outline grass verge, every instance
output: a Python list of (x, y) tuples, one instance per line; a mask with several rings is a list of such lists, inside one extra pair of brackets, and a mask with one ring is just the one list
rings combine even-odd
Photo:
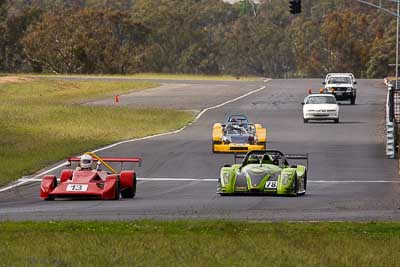
[(400, 225), (396, 223), (261, 223), (214, 221), (185, 221), (169, 222), (138, 221), (134, 222), (46, 222), (0, 223), (0, 256), (3, 266), (155, 266), (397, 266), (400, 261)]
[[(116, 75), (69, 75), (64, 77), (72, 77), (91, 78), (95, 77), (108, 78), (121, 78), (148, 79), (152, 79), (181, 80), (214, 81), (261, 81), (266, 79), (262, 77), (248, 76), (241, 76), (219, 75), (206, 75), (184, 74), (174, 74), (152, 73), (138, 73), (140, 74)], [(36, 74), (30, 77), (63, 77), (63, 75), (45, 74)]]
[(41, 79), (27, 80), (19, 78), (13, 82), (0, 83), (0, 162), (3, 167), (0, 173), (0, 186), (25, 175), (31, 174), (57, 160), (91, 149), (125, 139), (141, 137), (149, 135), (168, 131), (182, 127), (193, 119), (194, 114), (188, 112), (148, 108), (136, 109), (128, 107), (81, 106), (82, 102), (137, 90), (142, 90), (156, 86), (158, 84), (142, 81), (115, 81), (111, 82), (87, 81), (70, 81)]

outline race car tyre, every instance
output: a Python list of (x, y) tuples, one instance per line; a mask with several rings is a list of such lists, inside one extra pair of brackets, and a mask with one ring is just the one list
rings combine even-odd
[(308, 123), (308, 119), (303, 118), (303, 122), (306, 123)]
[(306, 192), (307, 186), (307, 171), (305, 172), (304, 181), (304, 189)]
[(220, 194), (221, 196), (221, 184), (220, 179), (218, 179), (217, 184), (217, 191), (216, 189), (217, 194)]
[(259, 144), (263, 145), (263, 149), (266, 149), (267, 145), (266, 147), (266, 142), (263, 142)]
[(293, 196), (297, 196), (298, 194), (299, 189), (297, 173), (295, 173), (293, 185)]
[(304, 192), (303, 192), (299, 195), (303, 195), (302, 196), (306, 194), (307, 182), (307, 171), (304, 175), (304, 176), (303, 180), (304, 178), (303, 184), (304, 182), (303, 189), (304, 187)]
[(133, 187), (131, 188), (125, 188), (125, 189), (121, 191), (121, 194), (122, 198), (134, 198), (136, 193), (136, 189), (137, 181), (136, 174), (134, 174), (132, 178), (133, 180), (132, 185), (133, 183)]
[(351, 97), (350, 103), (352, 104), (350, 105), (354, 105), (356, 100), (356, 96), (352, 96), (354, 97)]
[(119, 200), (120, 196), (120, 184), (119, 177), (116, 181), (115, 190), (115, 195), (114, 200)]
[(334, 119), (334, 123), (339, 123), (339, 117), (338, 119)]
[(221, 192), (221, 183), (220, 179), (218, 179), (217, 186), (217, 192), (215, 192), (221, 196), (226, 196), (227, 194)]
[(307, 173), (306, 171), (304, 178), (304, 191), (303, 195), (307, 194), (306, 193), (307, 187)]
[[(54, 177), (52, 185), (52, 189), (53, 188), (57, 187), (57, 179)], [(49, 201), (55, 200), (55, 196), (49, 196), (46, 198), (44, 198), (44, 200)]]

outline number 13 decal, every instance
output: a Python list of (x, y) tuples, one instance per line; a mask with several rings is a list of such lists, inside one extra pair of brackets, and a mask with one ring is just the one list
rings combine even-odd
[(79, 191), (83, 189), (83, 186), (81, 185), (71, 185), (71, 189), (74, 191)]

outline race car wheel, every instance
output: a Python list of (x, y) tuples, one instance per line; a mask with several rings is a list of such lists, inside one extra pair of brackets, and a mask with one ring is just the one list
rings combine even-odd
[(263, 149), (266, 149), (266, 142), (262, 142), (259, 144), (263, 145)]
[[(53, 188), (57, 187), (57, 179), (54, 177), (52, 184), (52, 186), (51, 188), (55, 189)], [(49, 196), (46, 198), (44, 198), (44, 200), (49, 201), (55, 200), (55, 196)]]
[(117, 178), (115, 188), (115, 193), (114, 200), (119, 200), (120, 196), (120, 182), (119, 178)]
[[(307, 191), (307, 170), (306, 173), (304, 175), (304, 191)], [(304, 193), (305, 195), (305, 192)]]
[(308, 119), (303, 118), (303, 122), (306, 123), (308, 123)]
[(218, 194), (222, 195), (221, 190), (221, 184), (220, 179), (218, 179), (217, 186), (217, 194)]
[(356, 100), (356, 96), (352, 96), (350, 101), (352, 106), (353, 105), (354, 105)]
[(218, 179), (217, 186), (217, 192), (215, 192), (221, 196), (226, 196), (227, 194), (226, 193), (222, 193), (221, 188), (221, 183), (220, 179)]
[(298, 186), (299, 188), (298, 182), (298, 178), (297, 173), (295, 173), (293, 185), (293, 195), (296, 196), (297, 196), (299, 190)]
[(133, 187), (131, 188), (125, 188), (125, 189), (121, 191), (121, 194), (122, 198), (134, 198), (134, 197), (136, 193), (136, 189), (137, 181), (136, 174), (134, 174), (132, 178), (133, 180), (132, 185), (133, 183)]
[(334, 123), (339, 123), (339, 118), (335, 119), (334, 118)]
[(304, 194), (303, 195), (307, 194), (306, 193), (307, 187), (307, 173), (306, 171), (304, 178)]
[(303, 182), (303, 189), (304, 191), (299, 195), (304, 195), (306, 194), (307, 184), (307, 171), (304, 175)]

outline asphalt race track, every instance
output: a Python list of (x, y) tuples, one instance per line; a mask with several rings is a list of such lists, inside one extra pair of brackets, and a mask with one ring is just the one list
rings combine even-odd
[[(139, 156), (143, 158), (142, 167), (136, 169), (140, 178), (135, 199), (114, 201), (84, 200), (70, 200), (42, 201), (39, 197), (40, 182), (28, 183), (0, 193), (0, 220), (76, 220), (179, 219), (225, 219), (281, 221), (340, 221), (344, 220), (359, 221), (400, 221), (400, 179), (397, 175), (397, 161), (385, 159), (384, 107), (386, 92), (382, 80), (358, 80), (358, 94), (355, 106), (342, 103), (340, 123), (322, 122), (303, 123), (301, 103), (308, 87), (319, 89), (322, 79), (308, 80), (273, 80), (266, 83), (258, 82), (163, 81), (162, 87), (121, 97), (120, 105), (153, 106), (179, 108), (199, 111), (237, 97), (265, 85), (265, 89), (226, 105), (207, 111), (194, 123), (181, 132), (123, 144), (98, 153), (102, 156)], [(310, 153), (307, 195), (300, 197), (241, 196), (223, 197), (216, 194), (216, 179), (223, 164), (233, 162), (233, 156), (228, 154), (212, 154), (211, 149), (211, 130), (214, 122), (222, 122), (229, 113), (243, 113), (248, 115), (252, 121), (266, 125), (268, 132), (268, 148), (281, 150), (288, 153)], [(98, 101), (90, 104), (114, 105), (113, 98), (105, 101)]]

